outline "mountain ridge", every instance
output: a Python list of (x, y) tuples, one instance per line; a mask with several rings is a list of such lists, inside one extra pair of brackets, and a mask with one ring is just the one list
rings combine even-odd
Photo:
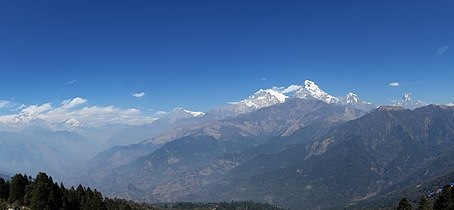
[[(454, 108), (445, 106), (430, 105), (413, 110), (405, 109), (379, 108), (359, 118), (345, 123), (335, 128), (324, 136), (315, 141), (302, 144), (279, 153), (259, 156), (229, 173), (250, 172), (255, 172), (248, 175), (236, 176), (213, 185), (206, 193), (200, 196), (214, 200), (221, 199), (235, 199), (239, 198), (270, 202), (297, 209), (344, 208), (351, 204), (366, 201), (372, 198), (418, 182), (418, 180), (426, 180), (444, 172), (453, 161), (445, 156), (451, 157), (454, 147)], [(433, 164), (438, 158), (442, 164)]]

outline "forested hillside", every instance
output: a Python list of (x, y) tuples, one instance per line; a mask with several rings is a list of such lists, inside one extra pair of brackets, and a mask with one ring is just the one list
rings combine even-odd
[(138, 203), (121, 199), (115, 199), (103, 197), (101, 193), (94, 189), (87, 188), (80, 185), (76, 188), (66, 188), (62, 183), (58, 184), (51, 177), (44, 173), (40, 173), (34, 178), (21, 174), (17, 174), (8, 181), (0, 177), (0, 210), (13, 208), (14, 209), (51, 210), (157, 210), (161, 209), (184, 210), (190, 210), (194, 209), (203, 210), (209, 210), (213, 209), (222, 210), (240, 210), (245, 209), (254, 210), (273, 210), (282, 208), (266, 204), (251, 202), (246, 202), (200, 203), (184, 203), (162, 204), (159, 208), (149, 204), (142, 203)]

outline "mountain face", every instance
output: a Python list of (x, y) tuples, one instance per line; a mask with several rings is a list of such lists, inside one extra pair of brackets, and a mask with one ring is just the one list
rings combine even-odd
[(33, 115), (26, 113), (23, 113), (12, 116), (0, 123), (0, 131), (4, 131), (15, 132), (30, 127), (37, 127), (50, 128), (50, 124), (45, 121)]
[(341, 100), (335, 97), (328, 94), (319, 88), (320, 87), (313, 82), (308, 80), (304, 81), (304, 86), (291, 86), (290, 89), (288, 88), (284, 90), (284, 92), (289, 93), (294, 92), (293, 97), (295, 97), (303, 99), (311, 99), (320, 100), (328, 104), (341, 104), (342, 102)]
[(432, 105), (412, 110), (395, 107), (382, 107), (358, 119), (347, 122), (332, 130), (317, 140), (306, 142), (278, 153), (258, 156), (230, 171), (223, 180), (206, 189), (205, 194), (195, 196), (211, 200), (226, 199), (263, 201), (286, 206), (295, 209), (344, 208), (357, 203), (366, 201), (409, 185), (427, 180), (453, 170), (454, 159), (450, 158), (454, 151), (454, 108), (446, 106), (439, 106)]
[(32, 174), (41, 171), (47, 171), (51, 173), (56, 177), (63, 177), (66, 171), (69, 171), (75, 168), (82, 160), (69, 151), (73, 149), (68, 145), (78, 145), (83, 139), (74, 138), (70, 136), (65, 136), (65, 134), (55, 133), (51, 135), (46, 135), (46, 139), (44, 139), (38, 135), (27, 135), (32, 133), (39, 134), (36, 132), (29, 132), (28, 134), (11, 132), (0, 132), (0, 171), (6, 172), (9, 174), (14, 174), (19, 172), (23, 173)]
[(160, 120), (162, 124), (162, 122), (166, 122), (168, 124), (172, 124), (182, 120), (199, 119), (205, 116), (205, 113), (202, 112), (192, 111), (182, 108), (176, 108), (169, 112), (164, 114), (158, 119), (157, 120), (159, 124)]
[[(321, 101), (295, 98), (285, 102), (261, 109), (229, 119), (205, 122), (179, 127), (156, 137), (142, 142), (141, 145), (160, 146), (155, 150), (150, 150), (148, 154), (133, 160), (129, 159), (116, 167), (103, 170), (113, 157), (112, 155), (107, 155), (104, 160), (98, 159), (98, 167), (94, 165), (93, 170), (86, 170), (78, 182), (84, 183), (94, 180), (98, 183), (90, 183), (110, 195), (149, 201), (170, 201), (183, 199), (192, 194), (199, 192), (206, 186), (220, 179), (222, 175), (236, 167), (247, 159), (254, 157), (246, 157), (242, 151), (251, 150), (261, 145), (265, 145), (270, 138), (276, 136), (289, 136), (301, 129), (317, 124), (330, 125), (354, 119), (364, 114), (361, 110), (332, 104), (327, 104)], [(291, 143), (282, 146), (282, 148), (291, 147)], [(311, 131), (318, 133), (315, 125)], [(295, 140), (294, 145), (299, 142)], [(99, 175), (102, 170), (102, 176)]]
[(427, 103), (420, 100), (413, 100), (412, 95), (411, 93), (407, 93), (405, 94), (404, 94), (401, 100), (396, 101), (394, 105), (397, 106), (403, 107), (407, 109), (414, 109), (419, 107), (426, 106), (427, 104)]
[[(0, 142), (3, 146), (2, 158), (0, 160), (0, 171), (2, 170), (12, 174), (17, 173), (24, 173), (33, 174), (41, 171), (45, 171), (55, 177), (66, 177), (82, 164), (82, 162), (91, 158), (100, 152), (116, 146), (136, 144), (146, 139), (160, 134), (174, 127), (204, 120), (202, 117), (203, 113), (196, 112), (180, 109), (176, 109), (162, 118), (150, 124), (138, 125), (106, 125), (102, 127), (91, 127), (73, 118), (57, 123), (49, 123), (30, 114), (22, 113), (5, 120), (0, 125)], [(144, 150), (149, 152), (148, 147), (144, 146), (134, 152), (135, 155), (146, 155), (139, 152)]]
[(207, 113), (216, 116), (216, 118), (222, 118), (235, 116), (262, 108), (271, 106), (276, 104), (283, 103), (289, 99), (296, 98), (321, 101), (330, 104), (335, 104), (347, 106), (366, 111), (372, 110), (374, 107), (371, 103), (360, 100), (358, 96), (353, 93), (349, 93), (344, 97), (335, 97), (327, 93), (321, 89), (313, 81), (305, 80), (304, 85), (291, 85), (286, 88), (281, 88), (261, 89), (252, 95), (230, 106), (226, 106), (211, 110)]

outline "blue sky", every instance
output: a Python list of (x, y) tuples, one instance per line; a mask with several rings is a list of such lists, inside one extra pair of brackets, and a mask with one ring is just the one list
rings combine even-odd
[[(246, 97), (261, 88), (302, 84), (305, 79), (313, 80), (324, 90), (333, 95), (343, 95), (350, 91), (357, 93), (363, 99), (378, 104), (387, 104), (409, 91), (416, 98), (432, 103), (443, 103), (454, 102), (454, 1), (448, 1), (266, 1), (198, 1), (162, 1), (18, 1), (0, 2), (0, 100), (11, 102), (0, 109), (0, 113), (7, 113), (23, 104), (28, 105), (49, 103), (56, 107), (64, 100), (79, 97), (87, 99), (86, 106), (113, 106), (123, 109), (135, 108), (147, 114), (179, 107), (202, 111)], [(144, 97), (136, 98), (131, 94), (145, 92)], [(388, 86), (392, 82), (399, 82), (399, 87)]]

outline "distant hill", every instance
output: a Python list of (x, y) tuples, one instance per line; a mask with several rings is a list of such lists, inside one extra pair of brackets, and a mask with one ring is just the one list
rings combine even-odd
[[(111, 196), (154, 202), (192, 199), (191, 195), (195, 195), (208, 185), (222, 179), (224, 174), (246, 161), (264, 152), (278, 152), (301, 143), (299, 139), (291, 139), (292, 134), (298, 132), (302, 129), (307, 128), (305, 133), (308, 138), (321, 136), (332, 126), (336, 126), (343, 122), (357, 118), (365, 113), (360, 110), (334, 104), (327, 104), (321, 101), (295, 98), (282, 103), (267, 107), (229, 119), (212, 121), (185, 126), (174, 129), (162, 135), (128, 147), (112, 148), (116, 151), (108, 151), (93, 159), (94, 163), (80, 174), (80, 178), (74, 182), (91, 184)], [(273, 137), (289, 139), (278, 146), (274, 142), (266, 143)], [(162, 145), (158, 148), (151, 145)], [(130, 157), (136, 156), (135, 160)]]
[(347, 122), (315, 141), (305, 143), (276, 154), (261, 155), (239, 166), (227, 174), (225, 179), (207, 188), (206, 193), (198, 196), (209, 200), (232, 199), (242, 199), (273, 203), (296, 209), (343, 208), (380, 197), (409, 186), (414, 186), (454, 170), (454, 108), (450, 107), (431, 105), (413, 110), (408, 110), (396, 107), (382, 107), (356, 120)]

